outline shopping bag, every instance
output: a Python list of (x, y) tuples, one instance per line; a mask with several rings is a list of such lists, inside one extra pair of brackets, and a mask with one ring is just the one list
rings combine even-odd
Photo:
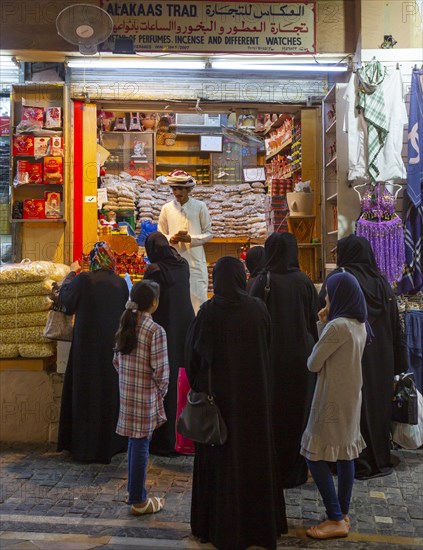
[(402, 373), (394, 377), (394, 385), (392, 401), (392, 421), (414, 425), (418, 424), (418, 401), (417, 390), (414, 382), (413, 373)]
[(44, 331), (44, 337), (48, 338), (52, 340), (68, 341), (72, 341), (73, 329), (73, 316), (67, 315), (63, 312), (52, 309), (49, 312), (49, 313)]
[[(177, 407), (177, 411), (176, 422), (178, 422), (180, 416), (187, 403), (187, 395), (190, 389), (190, 385), (184, 368), (180, 368), (178, 375), (178, 384)], [(179, 453), (189, 455), (195, 454), (195, 445), (192, 440), (183, 436), (177, 430), (176, 435), (176, 441), (175, 450)]]
[(60, 299), (60, 291), (61, 283), (53, 283), (52, 292), (53, 305), (49, 313), (43, 335), (47, 338), (52, 340), (67, 341), (72, 341), (73, 327), (74, 316), (65, 314), (65, 309), (62, 305)]
[(412, 450), (417, 449), (423, 445), (423, 397), (417, 389), (418, 405), (418, 424), (415, 425), (397, 422), (392, 422), (391, 428), (393, 441), (405, 449), (410, 449)]

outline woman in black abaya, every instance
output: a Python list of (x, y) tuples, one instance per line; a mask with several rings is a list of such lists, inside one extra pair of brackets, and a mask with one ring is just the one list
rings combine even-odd
[(166, 237), (161, 232), (153, 232), (147, 238), (145, 244), (147, 256), (151, 263), (144, 274), (144, 278), (153, 280), (160, 285), (160, 299), (158, 308), (153, 315), (153, 320), (166, 330), (170, 372), (168, 392), (164, 400), (167, 422), (154, 431), (150, 447), (150, 453), (161, 455), (171, 455), (175, 453), (177, 399), (178, 371), (184, 367), (184, 348), (187, 331), (190, 324), (194, 317), (194, 312), (190, 298), (189, 265), (168, 242)]
[[(368, 320), (375, 335), (371, 343), (365, 347), (362, 360), (363, 379), (361, 421), (361, 432), (367, 446), (356, 461), (355, 478), (366, 479), (387, 475), (392, 472), (393, 465), (390, 453), (390, 435), (392, 388), (394, 375), (408, 370), (408, 362), (405, 337), (401, 328), (395, 295), (387, 281), (378, 269), (370, 243), (363, 237), (351, 235), (337, 241), (337, 268), (333, 273), (345, 270), (356, 277), (365, 296), (368, 312)], [(321, 288), (320, 301), (324, 303), (325, 285)]]
[(68, 314), (75, 314), (75, 319), (72, 342), (63, 386), (58, 441), (58, 451), (69, 450), (75, 460), (86, 462), (110, 463), (112, 456), (127, 449), (127, 439), (115, 433), (119, 412), (119, 397), (118, 376), (113, 364), (115, 336), (128, 296), (128, 287), (125, 281), (115, 273), (115, 259), (108, 245), (104, 242), (97, 242), (90, 253), (89, 260), (90, 272), (77, 274), (72, 270), (61, 286), (60, 299)]
[(265, 251), (263, 246), (253, 246), (247, 251), (245, 260), (246, 266), (248, 270), (250, 276), (247, 282), (247, 292), (249, 291), (253, 284), (256, 278), (265, 265)]
[[(275, 440), (281, 479), (284, 488), (291, 488), (307, 482), (308, 469), (304, 457), (300, 456), (301, 438), (307, 423), (315, 382), (315, 375), (307, 369), (307, 360), (318, 338), (316, 325), (318, 308), (318, 296), (312, 281), (299, 269), (297, 240), (291, 233), (274, 233), (265, 241), (266, 267), (257, 278), (250, 291), (251, 295), (263, 299), (266, 303), (272, 322), (271, 364), (272, 386), (272, 409)], [(269, 273), (270, 291), (266, 299), (268, 275)]]
[(210, 541), (220, 550), (243, 550), (250, 546), (258, 546), (275, 550), (278, 536), (287, 530), (284, 498), (278, 481), (269, 402), (269, 367), (270, 319), (263, 302), (247, 295), (244, 265), (236, 258), (224, 257), (218, 260), (213, 272), (214, 297), (202, 305), (188, 333), (186, 370), (192, 387), (198, 391), (207, 391), (207, 369), (211, 368), (212, 388), (228, 429), (228, 438), (225, 444), (218, 446), (197, 444), (194, 464), (191, 515), (192, 533), (204, 542)]

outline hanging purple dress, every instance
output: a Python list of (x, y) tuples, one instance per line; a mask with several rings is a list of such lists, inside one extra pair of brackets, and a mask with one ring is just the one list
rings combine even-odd
[(395, 282), (401, 280), (405, 261), (405, 255), (404, 232), (401, 219), (395, 212), (395, 198), (386, 188), (382, 189), (379, 184), (364, 193), (361, 201), (362, 214), (356, 224), (356, 235), (366, 238), (370, 242), (379, 269), (391, 285)]

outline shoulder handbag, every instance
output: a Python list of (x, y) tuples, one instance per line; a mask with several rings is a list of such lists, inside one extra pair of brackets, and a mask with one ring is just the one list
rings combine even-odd
[(53, 340), (68, 341), (72, 341), (73, 329), (73, 316), (67, 315), (61, 311), (58, 311), (52, 308), (49, 313), (43, 335), (47, 338)]
[(52, 289), (53, 299), (53, 306), (49, 313), (43, 335), (47, 338), (52, 340), (71, 341), (73, 333), (73, 323), (74, 319), (73, 315), (68, 315), (64, 313), (59, 297), (60, 285), (54, 284)]
[(177, 423), (177, 430), (181, 435), (199, 443), (211, 445), (221, 445), (225, 443), (227, 439), (227, 428), (220, 411), (212, 394), (211, 379), (211, 367), (208, 370), (208, 392), (196, 392), (190, 388), (187, 397), (187, 403), (180, 416)]
[(418, 424), (418, 397), (416, 387), (413, 378), (413, 373), (402, 373), (394, 377), (394, 387), (392, 401), (392, 421), (414, 425)]

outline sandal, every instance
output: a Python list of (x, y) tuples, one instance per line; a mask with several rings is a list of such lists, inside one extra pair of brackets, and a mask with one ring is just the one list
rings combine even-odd
[(326, 520), (318, 525), (308, 528), (306, 531), (307, 536), (317, 539), (325, 539), (345, 537), (349, 535), (349, 524), (345, 520), (337, 521), (330, 520)]
[(148, 514), (153, 514), (159, 512), (163, 509), (165, 502), (163, 498), (155, 497), (151, 497), (146, 500), (144, 504), (135, 504), (131, 506), (131, 513), (136, 516)]

